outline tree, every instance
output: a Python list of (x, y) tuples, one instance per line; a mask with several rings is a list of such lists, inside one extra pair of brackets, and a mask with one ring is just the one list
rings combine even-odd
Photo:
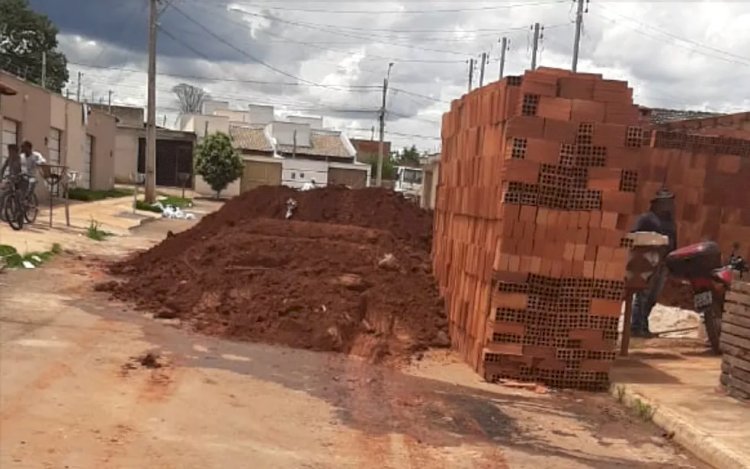
[(201, 88), (190, 85), (185, 83), (181, 83), (172, 88), (178, 100), (181, 114), (197, 114), (201, 112), (203, 103), (208, 96), (206, 92)]
[(400, 166), (420, 167), (420, 154), (415, 145), (413, 145), (409, 148), (405, 146), (399, 154), (395, 155), (396, 164)]
[(227, 185), (241, 176), (244, 166), (243, 162), (239, 154), (233, 147), (230, 137), (223, 133), (216, 133), (207, 136), (196, 148), (196, 161), (195, 165), (196, 173), (204, 179), (216, 193), (216, 197), (219, 198), (221, 191), (225, 189)]
[(60, 92), (68, 80), (67, 60), (64, 54), (57, 49), (58, 45), (57, 36), (58, 30), (46, 15), (36, 13), (29, 8), (28, 0), (0, 0), (0, 68), (25, 78), (33, 83), (42, 84), (42, 55), (46, 52), (46, 88), (56, 92)]
[[(386, 156), (383, 160), (382, 176), (384, 180), (393, 180), (395, 177), (395, 171), (392, 158)], [(358, 157), (359, 162), (369, 164), (371, 167), (371, 174), (373, 178), (377, 175), (378, 155), (374, 154), (366, 154)]]

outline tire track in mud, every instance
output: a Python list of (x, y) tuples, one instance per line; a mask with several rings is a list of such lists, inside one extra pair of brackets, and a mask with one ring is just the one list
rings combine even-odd
[[(342, 422), (354, 430), (352, 434), (363, 467), (406, 468), (474, 468), (501, 469), (508, 466), (503, 452), (488, 436), (483, 426), (470, 411), (445, 403), (442, 395), (431, 390), (424, 391), (401, 382), (409, 379), (390, 367), (373, 365), (361, 359), (349, 358), (331, 365), (339, 371), (341, 414)], [(440, 425), (439, 419), (448, 419), (469, 438), (459, 437)], [(365, 343), (362, 347), (372, 346), (373, 340), (364, 337)], [(347, 444), (352, 444), (347, 433)], [(456, 458), (462, 459), (457, 465)], [(458, 447), (468, 445), (467, 449)]]

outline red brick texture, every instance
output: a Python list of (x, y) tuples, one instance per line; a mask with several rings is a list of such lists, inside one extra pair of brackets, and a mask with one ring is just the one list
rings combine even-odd
[(443, 119), (443, 147), (434, 231), (433, 260), (435, 274), (448, 306), (452, 344), (474, 368), (490, 381), (505, 378), (544, 382), (553, 386), (602, 389), (608, 385), (608, 372), (614, 357), (624, 290), (624, 272), (627, 254), (622, 237), (664, 179), (677, 194), (680, 243), (710, 235), (722, 244), (750, 238), (750, 197), (744, 197), (740, 180), (750, 181), (749, 142), (644, 131), (639, 125), (639, 113), (627, 84), (594, 75), (542, 68), (519, 77), (510, 77), (476, 90), (455, 101)]

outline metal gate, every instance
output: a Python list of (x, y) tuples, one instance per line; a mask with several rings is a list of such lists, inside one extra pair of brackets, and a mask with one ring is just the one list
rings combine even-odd
[(267, 162), (246, 160), (244, 169), (240, 184), (241, 192), (245, 192), (264, 185), (276, 186), (281, 184), (281, 176), (282, 170), (280, 162), (271, 161)]
[(91, 181), (92, 155), (94, 148), (94, 139), (91, 135), (86, 135), (83, 156), (83, 166), (81, 170), (78, 186), (79, 187), (87, 189), (91, 189)]

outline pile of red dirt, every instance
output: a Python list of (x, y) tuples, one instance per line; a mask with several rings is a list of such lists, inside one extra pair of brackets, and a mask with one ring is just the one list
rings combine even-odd
[[(112, 267), (112, 272), (121, 278), (102, 287), (121, 300), (130, 301), (163, 317), (177, 317), (205, 333), (324, 351), (339, 351), (380, 359), (390, 356), (398, 359), (431, 346), (447, 346), (447, 319), (430, 268), (431, 215), (395, 193), (378, 189), (351, 190), (331, 187), (301, 193), (284, 187), (261, 187), (227, 202), (221, 210), (204, 218), (192, 229), (169, 237), (156, 246)], [(291, 197), (298, 203), (292, 219), (285, 219), (286, 201)]]

